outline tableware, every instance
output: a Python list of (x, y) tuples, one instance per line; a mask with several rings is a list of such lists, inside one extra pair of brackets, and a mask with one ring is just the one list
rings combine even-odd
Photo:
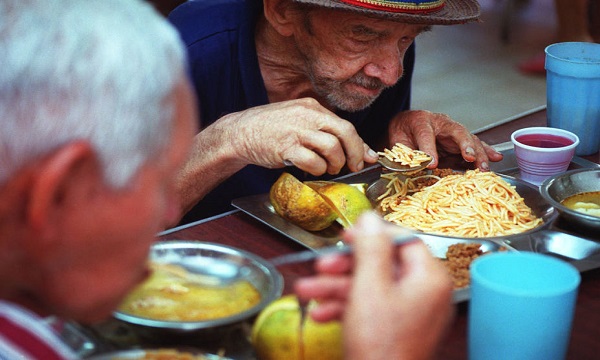
[(596, 239), (587, 239), (577, 235), (551, 230), (543, 230), (522, 238), (507, 242), (510, 246), (519, 251), (532, 252), (549, 255), (570, 263), (574, 266), (581, 272), (597, 268), (599, 267), (600, 255), (600, 238)]
[[(310, 261), (322, 256), (337, 254), (349, 254), (353, 253), (354, 249), (352, 245), (348, 245), (340, 242), (338, 245), (322, 248), (315, 251), (311, 250), (282, 255), (268, 260), (275, 267), (295, 263)], [(395, 246), (399, 246), (406, 243), (419, 240), (414, 231), (408, 231), (405, 233), (395, 235), (392, 241)]]
[(600, 217), (590, 215), (574, 210), (570, 209), (562, 204), (562, 201), (571, 196), (582, 193), (600, 191), (600, 168), (594, 168), (592, 169), (583, 169), (571, 170), (548, 179), (541, 184), (540, 191), (542, 197), (556, 209), (560, 213), (562, 218), (575, 225), (583, 227), (591, 232), (599, 233), (600, 229)]
[[(487, 254), (506, 251), (519, 251), (511, 246), (501, 241), (482, 239), (463, 239), (446, 237), (442, 237), (424, 234), (417, 234), (418, 238), (428, 247), (433, 256), (441, 260), (446, 260), (446, 254), (450, 246), (457, 244), (478, 244), (482, 253)], [(470, 299), (470, 286), (460, 288), (456, 288), (453, 290), (452, 299), (453, 303), (458, 303), (466, 301)]]
[[(233, 200), (232, 205), (294, 241), (311, 249), (316, 249), (334, 245), (341, 240), (340, 234), (342, 227), (335, 224), (326, 229), (316, 232), (307, 231), (287, 221), (275, 213), (274, 209), (270, 203), (268, 194), (259, 194), (244, 197)], [(525, 202), (533, 211), (536, 216), (542, 218), (543, 222), (538, 228), (524, 232), (519, 235), (513, 235), (484, 239), (500, 240), (509, 239), (519, 236), (523, 236), (548, 227), (559, 215), (541, 196), (537, 188), (526, 182), (511, 176), (498, 174), (511, 185), (515, 187), (518, 193), (524, 198)], [(384, 192), (387, 180), (381, 178), (380, 169), (373, 168), (335, 180), (350, 183), (365, 183), (370, 184), (366, 193), (368, 198), (376, 205), (376, 198)], [(458, 237), (449, 237), (449, 239), (462, 239)], [(444, 237), (439, 234), (435, 237)]]
[[(314, 252), (318, 251), (329, 246), (338, 246), (341, 242), (340, 231), (342, 231), (341, 226), (314, 233), (303, 229), (292, 224), (275, 214), (270, 205), (268, 198), (268, 194), (264, 195), (257, 195), (241, 198), (234, 200), (233, 204), (258, 220), (289, 238), (310, 249)], [(417, 236), (430, 250), (433, 256), (444, 259), (448, 247), (454, 244), (461, 243), (467, 244), (476, 243), (480, 245), (480, 249), (485, 253), (499, 251), (504, 247), (512, 250), (511, 246), (507, 246), (499, 239), (468, 239), (452, 237), (445, 237), (423, 234), (417, 234)], [(453, 290), (453, 302), (457, 303), (465, 301), (469, 299), (469, 287)], [(379, 173), (373, 174), (363, 174), (345, 179), (346, 181), (369, 182), (375, 179), (379, 180)]]
[(416, 166), (404, 165), (398, 162), (391, 160), (384, 156), (380, 155), (378, 161), (379, 164), (385, 168), (391, 171), (403, 173), (410, 173), (419, 171), (424, 169), (431, 163), (433, 159), (424, 162)]
[(478, 258), (471, 265), (471, 295), (468, 318), (468, 351), (470, 360), (518, 359), (564, 359), (568, 345), (580, 278), (580, 274), (575, 267), (564, 261), (541, 254), (521, 252), (491, 254)]
[(567, 170), (575, 153), (575, 149), (579, 143), (577, 135), (565, 130), (546, 127), (531, 127), (514, 131), (511, 135), (511, 140), (514, 145), (514, 149), (520, 173), (520, 178), (532, 184), (536, 185), (540, 184), (549, 177)]
[(94, 337), (87, 332), (83, 326), (73, 321), (66, 321), (54, 315), (44, 318), (44, 322), (53, 329), (65, 344), (80, 358), (85, 358), (98, 350)]
[(181, 350), (177, 349), (135, 349), (111, 351), (87, 357), (88, 360), (131, 360), (154, 359), (185, 360), (193, 360), (197, 359), (208, 360), (230, 360), (230, 358), (220, 355), (207, 353), (194, 349), (186, 349)]
[(575, 153), (579, 155), (589, 155), (598, 152), (600, 148), (600, 44), (584, 42), (564, 42), (550, 45), (545, 49), (546, 55), (545, 67), (547, 71), (546, 81), (547, 91), (547, 110), (548, 126), (567, 130), (576, 134), (580, 141)]
[[(541, 196), (537, 188), (530, 184), (522, 180), (509, 176), (497, 174), (509, 184), (514, 187), (521, 197), (523, 197), (525, 204), (529, 206), (534, 214), (543, 221), (539, 226), (533, 229), (525, 231), (519, 234), (501, 236), (487, 237), (481, 237), (478, 239), (492, 239), (503, 240), (526, 235), (547, 227), (558, 215), (553, 209)], [(383, 178), (379, 178), (373, 182), (367, 189), (367, 197), (376, 203), (378, 198), (385, 193), (388, 180)], [(450, 236), (434, 234), (426, 234), (438, 237), (461, 238), (457, 236)]]
[(249, 309), (228, 317), (202, 321), (164, 321), (140, 317), (119, 311), (113, 313), (114, 318), (130, 326), (140, 337), (163, 340), (167, 337), (188, 335), (210, 337), (218, 336), (223, 333), (256, 315), (269, 303), (280, 296), (283, 290), (283, 278), (277, 269), (266, 260), (251, 253), (228, 246), (212, 243), (195, 241), (174, 240), (159, 242), (153, 245), (150, 252), (150, 261), (161, 263), (176, 264), (193, 273), (199, 273), (206, 276), (219, 277), (226, 279), (232, 276), (239, 276), (250, 283), (257, 289), (261, 296), (260, 302)]

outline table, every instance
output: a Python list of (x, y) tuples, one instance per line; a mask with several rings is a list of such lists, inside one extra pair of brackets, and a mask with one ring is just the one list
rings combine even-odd
[[(161, 236), (162, 240), (179, 239), (189, 239), (214, 242), (236, 247), (255, 253), (263, 257), (268, 258), (305, 249), (304, 247), (240, 211), (233, 211), (221, 215), (166, 231)], [(600, 333), (600, 268), (582, 273), (582, 282), (580, 287), (568, 355), (569, 359), (587, 359), (598, 358), (600, 351), (600, 341), (598, 337)], [(448, 335), (440, 346), (437, 359), (467, 359), (467, 313), (468, 303), (457, 304), (457, 313)], [(531, 126), (546, 126), (545, 110), (540, 110), (529, 114), (525, 114), (513, 120), (482, 132), (477, 135), (489, 144), (499, 144), (508, 141), (512, 131), (519, 128)], [(291, 284), (296, 277), (312, 274), (311, 266), (304, 264), (281, 269), (287, 284), (283, 292), (288, 293), (292, 291)], [(600, 154), (583, 157), (593, 162), (600, 163)]]

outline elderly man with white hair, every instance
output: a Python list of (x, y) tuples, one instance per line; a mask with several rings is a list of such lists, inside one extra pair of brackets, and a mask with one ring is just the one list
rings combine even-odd
[(130, 290), (147, 276), (147, 261), (149, 249), (157, 233), (180, 216), (173, 179), (188, 153), (196, 126), (195, 99), (185, 75), (184, 50), (177, 33), (149, 4), (131, 0), (4, 0), (0, 4), (0, 153), (0, 359), (70, 359), (76, 357), (42, 320), (48, 316), (88, 323), (107, 319)]

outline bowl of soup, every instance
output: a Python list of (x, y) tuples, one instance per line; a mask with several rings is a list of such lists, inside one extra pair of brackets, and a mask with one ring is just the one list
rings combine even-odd
[(113, 314), (114, 318), (127, 325), (140, 337), (164, 340), (172, 335), (181, 336), (188, 335), (208, 337), (218, 336), (232, 327), (250, 320), (271, 302), (281, 296), (283, 289), (283, 278), (276, 268), (263, 258), (243, 250), (215, 243), (192, 241), (173, 240), (154, 243), (149, 254), (150, 275), (146, 280), (131, 291)]
[(572, 170), (566, 172), (552, 177), (543, 182), (540, 186), (540, 192), (543, 198), (551, 204), (560, 214), (565, 220), (583, 230), (589, 230), (593, 232), (600, 230), (600, 168), (588, 168)]

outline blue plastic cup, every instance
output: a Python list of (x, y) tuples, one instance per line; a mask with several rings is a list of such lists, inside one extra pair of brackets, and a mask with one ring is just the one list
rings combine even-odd
[(474, 360), (503, 360), (540, 359), (549, 360), (565, 358), (568, 346), (580, 278), (579, 272), (569, 263), (549, 256), (530, 252), (501, 252), (483, 256), (473, 261), (470, 271), (471, 277), (468, 328), (468, 342), (469, 359)]
[(600, 44), (583, 42), (566, 42), (549, 45), (545, 50), (546, 56), (545, 62), (547, 87), (547, 114), (548, 126), (571, 131), (579, 137), (580, 143), (576, 150), (575, 155), (590, 155), (600, 151)]

